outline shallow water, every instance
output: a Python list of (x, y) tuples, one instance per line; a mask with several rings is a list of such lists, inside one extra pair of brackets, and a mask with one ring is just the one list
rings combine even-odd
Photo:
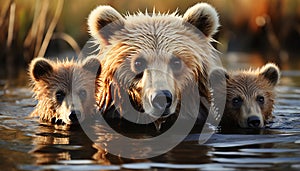
[[(179, 169), (202, 170), (238, 170), (242, 169), (253, 170), (300, 170), (300, 75), (298, 71), (283, 71), (283, 75), (281, 83), (277, 88), (278, 95), (276, 101), (276, 107), (274, 113), (274, 123), (270, 124), (268, 128), (259, 130), (251, 130), (245, 129), (220, 131), (215, 134), (204, 144), (198, 144), (199, 134), (190, 134), (186, 139), (174, 148), (166, 153), (149, 159), (141, 159), (137, 160), (121, 158), (108, 153), (94, 144), (85, 134), (81, 129), (66, 129), (49, 125), (40, 125), (37, 120), (27, 117), (29, 113), (33, 110), (36, 103), (31, 97), (32, 95), (28, 88), (17, 88), (6, 91), (0, 90), (0, 168), (4, 170), (96, 170), (151, 169), (168, 170)], [(107, 141), (117, 137), (112, 134), (110, 135), (102, 134), (104, 139)], [(141, 151), (144, 153), (151, 152), (151, 148), (146, 151)]]

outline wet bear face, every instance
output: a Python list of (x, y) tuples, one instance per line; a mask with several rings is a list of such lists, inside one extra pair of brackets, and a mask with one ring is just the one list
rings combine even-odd
[(272, 113), (274, 104), (275, 96), (275, 92), (274, 87), (279, 83), (280, 73), (278, 67), (273, 64), (269, 63), (259, 69), (255, 70), (241, 71), (230, 74), (228, 74), (227, 85), (227, 98), (225, 110), (222, 121), (222, 125), (226, 127), (230, 127), (234, 125), (244, 128), (263, 128), (266, 121), (272, 118)]
[[(102, 72), (100, 78), (101, 82), (100, 89), (103, 91), (98, 95), (97, 100), (101, 108), (105, 111), (113, 104), (123, 116), (128, 110), (132, 111), (129, 106), (132, 106), (138, 115), (146, 115), (155, 119), (167, 117), (176, 112), (179, 106), (183, 92), (188, 92), (192, 95), (190, 91), (195, 83), (197, 84), (201, 95), (208, 99), (207, 77), (209, 70), (215, 63), (214, 59), (215, 51), (210, 43), (212, 35), (216, 32), (219, 25), (217, 13), (214, 8), (205, 3), (199, 3), (187, 10), (183, 16), (180, 16), (175, 13), (169, 14), (147, 14), (138, 13), (133, 15), (123, 16), (110, 6), (100, 6), (91, 12), (88, 21), (89, 28), (91, 36), (100, 44), (100, 52), (102, 68)], [(186, 104), (185, 108), (191, 109), (194, 107), (186, 107), (190, 104)]]
[(61, 62), (56, 62), (43, 58), (36, 58), (31, 62), (29, 72), (32, 81), (33, 89), (36, 99), (38, 100), (38, 104), (36, 108), (33, 112), (33, 115), (40, 116), (41, 120), (50, 122), (68, 124), (78, 123), (85, 120), (88, 115), (92, 115), (95, 111), (96, 107), (95, 96), (95, 83), (96, 78), (100, 73), (101, 68), (99, 60), (95, 58), (88, 58), (82, 62), (67, 61)]

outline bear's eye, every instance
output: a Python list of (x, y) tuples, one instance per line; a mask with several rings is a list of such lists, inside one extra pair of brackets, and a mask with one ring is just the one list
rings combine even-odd
[(243, 101), (244, 100), (240, 97), (236, 97), (232, 99), (232, 105), (237, 108), (238, 108), (242, 105)]
[(80, 92), (78, 93), (79, 97), (83, 100), (86, 99), (87, 95), (87, 94), (86, 90), (82, 89), (78, 91)]
[(147, 61), (143, 58), (140, 57), (138, 58), (134, 61), (134, 68), (135, 72), (140, 73), (144, 71), (146, 69), (147, 65)]
[(65, 97), (65, 93), (61, 90), (58, 90), (55, 95), (56, 96), (56, 100), (60, 103), (62, 103)]
[(256, 101), (260, 104), (264, 104), (265, 100), (263, 96), (259, 95), (258, 95), (256, 99)]
[(173, 57), (170, 61), (170, 65), (171, 69), (175, 72), (179, 72), (181, 70), (182, 66), (182, 62), (179, 58), (175, 57)]

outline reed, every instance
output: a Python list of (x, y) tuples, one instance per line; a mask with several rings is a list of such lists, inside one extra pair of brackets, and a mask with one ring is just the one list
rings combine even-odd
[[(151, 12), (155, 6), (156, 11), (171, 12), (177, 9), (179, 14), (200, 0), (179, 1), (169, 0), (160, 1), (154, 0), (145, 1), (137, 0), (124, 0), (120, 1), (112, 0), (101, 0), (97, 1), (93, 0), (74, 0), (70, 1), (60, 0), (0, 0), (0, 88), (4, 80), (20, 80), (19, 83), (24, 84), (27, 79), (26, 74), (21, 74), (26, 72), (27, 65), (35, 56), (45, 56), (50, 44), (54, 41), (61, 40), (70, 45), (78, 55), (80, 48), (86, 43), (88, 36), (86, 25), (86, 18), (92, 9), (99, 5), (107, 4), (112, 6), (122, 13), (132, 13), (139, 9), (143, 12), (147, 9)], [(282, 49), (293, 53), (300, 54), (300, 50), (297, 45), (299, 45), (300, 29), (298, 21), (300, 17), (299, 8), (300, 3), (299, 0), (276, 1), (270, 0), (258, 1), (254, 4), (252, 0), (234, 1), (221, 1), (205, 0), (215, 6), (220, 14), (221, 25), (219, 34), (215, 37), (221, 44), (216, 45), (221, 52), (234, 51), (260, 50), (269, 51), (276, 54), (267, 54), (263, 56), (275, 56), (275, 61), (280, 58), (288, 60), (288, 53), (283, 53)], [(256, 43), (264, 39), (260, 44)]]
[[(53, 11), (50, 3), (56, 2), (49, 0), (36, 0), (31, 8), (33, 8), (33, 14), (30, 14), (30, 7), (24, 8), (20, 2), (12, 0), (10, 0), (3, 3), (0, 8), (0, 47), (5, 50), (0, 53), (0, 59), (5, 61), (5, 63), (0, 65), (0, 79), (5, 79), (5, 84), (4, 89), (6, 89), (16, 85), (24, 85), (27, 81), (27, 77), (24, 73), (24, 67), (26, 68), (27, 64), (34, 58), (38, 56), (44, 56), (51, 40), (59, 39), (64, 41), (69, 44), (71, 48), (75, 51), (77, 55), (80, 53), (80, 48), (74, 38), (68, 34), (63, 32), (55, 32), (55, 29), (61, 16), (64, 5), (64, 0), (57, 0)], [(23, 37), (21, 33), (26, 33)], [(25, 14), (25, 17), (21, 16)]]

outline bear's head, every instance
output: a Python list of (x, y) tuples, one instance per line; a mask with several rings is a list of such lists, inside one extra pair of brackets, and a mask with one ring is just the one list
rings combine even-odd
[[(176, 13), (168, 14), (151, 14), (147, 12), (144, 14), (140, 12), (133, 15), (122, 16), (113, 8), (109, 6), (99, 6), (90, 13), (88, 20), (89, 31), (92, 36), (100, 46), (100, 50), (99, 55), (101, 59), (102, 71), (100, 78), (100, 91), (97, 98), (100, 107), (105, 111), (114, 106), (123, 117), (126, 113), (133, 113), (132, 107), (136, 113), (132, 116), (155, 118), (165, 118), (172, 114), (177, 113), (179, 109), (194, 115), (199, 113), (199, 111), (192, 111), (198, 107), (188, 106), (192, 104), (182, 102), (182, 97), (183, 91), (192, 97), (197, 93), (209, 102), (208, 74), (210, 69), (217, 64), (216, 59), (217, 52), (211, 44), (212, 37), (217, 31), (219, 24), (217, 12), (213, 7), (205, 3), (199, 3), (188, 9), (182, 17)], [(200, 105), (200, 101), (192, 103), (194, 105)], [(197, 92), (193, 92), (196, 86)]]
[(250, 70), (234, 72), (227, 74), (227, 94), (225, 110), (223, 116), (221, 123), (222, 127), (229, 127), (254, 128), (262, 128), (268, 120), (272, 119), (272, 113), (274, 105), (275, 96), (275, 92), (274, 87), (278, 84), (280, 77), (280, 72), (277, 66), (271, 63), (269, 63), (264, 66), (256, 70)]
[(100, 61), (94, 57), (89, 57), (85, 60), (80, 62), (75, 62), (74, 60), (58, 61), (54, 61), (40, 57), (32, 61), (29, 68), (29, 73), (35, 97), (38, 101), (38, 104), (32, 114), (34, 116), (39, 116), (41, 121), (68, 124), (78, 123), (85, 120), (87, 116), (91, 116), (96, 110), (95, 96), (97, 79), (101, 71)]

